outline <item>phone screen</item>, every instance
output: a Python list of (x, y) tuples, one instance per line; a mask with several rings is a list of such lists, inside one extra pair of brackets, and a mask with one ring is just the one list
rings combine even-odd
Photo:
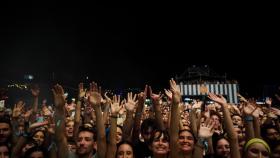
[(1, 100), (0, 103), (0, 108), (4, 108), (5, 104), (5, 100)]
[(44, 121), (44, 117), (40, 116), (41, 117), (37, 117), (36, 122), (43, 122)]

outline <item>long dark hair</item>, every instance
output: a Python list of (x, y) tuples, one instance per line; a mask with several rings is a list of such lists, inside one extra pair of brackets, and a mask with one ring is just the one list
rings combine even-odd
[(25, 154), (24, 153), (24, 158), (29, 158), (33, 152), (38, 152), (36, 151), (41, 152), (42, 152), (42, 153), (44, 157), (48, 157), (48, 155), (46, 154), (48, 154), (46, 150), (42, 147), (36, 146), (33, 147), (27, 150)]
[[(170, 137), (167, 131), (166, 130), (162, 130), (156, 129), (157, 130), (153, 131), (149, 141), (149, 145), (151, 145), (153, 143), (154, 139), (159, 139), (163, 134), (163, 139), (168, 140), (166, 141), (170, 142)], [(158, 131), (160, 133), (159, 136), (155, 137), (157, 136), (155, 135)]]
[(115, 158), (117, 158), (118, 154), (119, 147), (124, 144), (125, 144), (129, 145), (132, 149), (133, 153), (133, 157), (135, 157), (135, 153), (134, 146), (131, 142), (124, 140), (120, 142), (117, 144), (117, 149), (116, 153)]

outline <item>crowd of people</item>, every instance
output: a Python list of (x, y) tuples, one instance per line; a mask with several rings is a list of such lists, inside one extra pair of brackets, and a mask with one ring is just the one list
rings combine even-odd
[[(92, 82), (86, 89), (82, 83), (78, 84), (79, 89), (76, 99), (68, 103), (62, 86), (57, 84), (52, 88), (54, 104), (50, 106), (45, 100), (39, 105), (40, 91), (38, 87), (30, 89), (33, 97), (33, 104), (28, 107), (23, 99), (15, 103), (9, 114), (4, 107), (0, 107), (0, 158), (98, 158), (214, 158), (280, 158), (280, 137), (279, 133), (280, 125), (280, 109), (272, 105), (272, 100), (268, 98), (263, 106), (258, 105), (255, 100), (239, 96), (239, 104), (231, 104), (221, 95), (208, 92), (206, 96), (214, 102), (207, 104), (201, 100), (195, 100), (191, 103), (183, 102), (180, 90), (175, 81), (171, 78), (169, 89), (164, 89), (162, 93), (153, 93), (151, 86), (145, 86), (144, 90), (138, 94), (127, 93), (127, 96), (112, 95), (103, 92), (97, 83)], [(151, 100), (151, 104), (146, 104), (147, 97)]]

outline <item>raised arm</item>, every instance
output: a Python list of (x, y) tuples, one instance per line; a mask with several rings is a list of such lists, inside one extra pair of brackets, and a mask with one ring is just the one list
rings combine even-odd
[(198, 130), (198, 125), (197, 125), (200, 119), (201, 118), (197, 118), (197, 110), (200, 109), (201, 109), (202, 102), (200, 101), (198, 102), (195, 100), (190, 113), (190, 121), (191, 129), (195, 137), (197, 138)]
[(55, 112), (54, 116), (55, 122), (55, 138), (58, 148), (58, 157), (68, 157), (68, 153), (67, 140), (65, 133), (65, 108), (64, 110), (66, 101), (64, 97), (64, 91), (61, 85), (56, 84), (58, 85), (55, 85), (53, 89), (52, 88), (54, 98)]
[(146, 84), (144, 92), (139, 93), (138, 96), (138, 105), (137, 107), (135, 116), (134, 121), (133, 136), (132, 134), (133, 138), (132, 139), (134, 143), (139, 140), (140, 128), (141, 118), (144, 105), (146, 97), (147, 97), (147, 93), (148, 87)]
[(172, 98), (171, 115), (171, 132), (170, 137), (171, 135), (170, 146), (171, 150), (170, 152), (171, 158), (176, 158), (178, 155), (178, 145), (177, 145), (179, 130), (179, 121), (180, 117), (179, 112), (179, 106), (181, 99), (181, 94), (179, 89), (176, 84), (176, 82), (172, 79), (169, 81), (170, 85), (170, 89), (172, 93)]
[[(167, 106), (170, 107), (171, 107), (172, 102), (171, 104), (172, 98), (172, 92), (170, 90), (164, 89), (165, 93), (165, 95), (166, 95), (168, 99), (167, 100)], [(170, 132), (170, 128), (171, 116), (171, 112), (169, 112), (168, 116), (168, 120), (167, 125), (164, 126), (168, 129), (169, 134)]]
[(104, 107), (100, 108), (103, 110), (103, 119), (105, 125), (108, 121), (108, 118), (110, 106), (112, 102), (110, 98), (107, 96), (107, 92), (106, 91), (104, 95), (105, 99), (102, 99), (102, 106)]
[(256, 137), (260, 138), (260, 124), (258, 123), (259, 121), (259, 115), (260, 109), (252, 103), (248, 102), (246, 102), (243, 106), (243, 114), (245, 117), (244, 121), (246, 133), (245, 133), (247, 141), (248, 140), (249, 140)]
[(159, 128), (160, 128), (160, 130), (164, 131), (165, 129), (165, 128), (162, 118), (161, 109), (160, 100), (162, 99), (163, 95), (159, 94), (156, 94), (152, 92), (152, 89), (149, 85), (149, 91), (150, 97), (152, 101), (152, 105), (155, 113), (155, 119), (157, 123)]
[(84, 97), (86, 93), (86, 90), (84, 88), (83, 83), (79, 83), (78, 88), (79, 90), (78, 95), (78, 99), (77, 104), (75, 109), (74, 124), (74, 136), (75, 140), (77, 139), (78, 135), (79, 128), (81, 119), (81, 107), (83, 100), (84, 102)]
[(101, 109), (101, 95), (98, 91), (97, 83), (94, 83), (94, 82), (90, 84), (90, 92), (89, 101), (90, 105), (94, 108), (96, 117), (97, 136), (97, 149), (98, 147), (97, 153), (98, 157), (103, 158), (106, 156), (106, 141), (105, 128), (103, 119)]
[(137, 95), (135, 93), (134, 97), (131, 91), (130, 93), (127, 94), (127, 102), (125, 104), (126, 114), (126, 118), (123, 125), (123, 132), (122, 139), (128, 141), (132, 142), (131, 141), (131, 134), (133, 126), (133, 117), (134, 111), (136, 107), (137, 101), (136, 103), (136, 99)]
[(111, 117), (110, 121), (111, 123), (109, 137), (109, 144), (107, 144), (107, 147), (106, 158), (114, 158), (116, 154), (116, 150), (117, 148), (116, 144), (117, 128), (117, 122), (118, 114), (121, 108), (120, 101), (120, 95), (116, 96), (115, 94), (113, 97), (113, 100), (111, 104)]
[(230, 145), (230, 151), (231, 157), (237, 158), (241, 158), (240, 157), (239, 147), (237, 134), (234, 130), (234, 129), (230, 114), (226, 100), (223, 96), (218, 96), (213, 93), (209, 93), (208, 96), (210, 99), (218, 103), (222, 106), (222, 110), (224, 117), (224, 119), (225, 129), (229, 137)]
[(209, 119), (211, 118), (208, 118), (205, 122), (205, 123), (200, 124), (200, 129), (199, 127), (197, 142), (196, 142), (194, 150), (193, 157), (198, 158), (203, 158), (203, 152), (205, 148), (205, 146), (204, 142), (211, 138), (214, 132), (214, 127), (213, 129), (214, 123), (214, 122)]
[(33, 97), (33, 103), (32, 107), (33, 109), (33, 113), (36, 114), (38, 110), (38, 99), (40, 92), (39, 87), (35, 86), (31, 88), (31, 93)]

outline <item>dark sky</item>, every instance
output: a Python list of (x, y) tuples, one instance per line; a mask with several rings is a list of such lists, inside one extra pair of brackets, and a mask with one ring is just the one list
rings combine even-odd
[(56, 3), (42, 4), (31, 4), (27, 7), (18, 8), (14, 6), (1, 10), (1, 44), (0, 48), (1, 54), (1, 64), (2, 80), (8, 80), (21, 77), (25, 74), (34, 74), (36, 80), (51, 80), (53, 74), (56, 80), (72, 85), (85, 80), (85, 76), (89, 76), (90, 80), (94, 80), (109, 88), (143, 87), (147, 83), (156, 87), (167, 86), (169, 78), (181, 73), (188, 67), (192, 65), (208, 65), (215, 71), (222, 75), (226, 73), (229, 79), (237, 79), (247, 91), (253, 92), (256, 87), (261, 87), (265, 84), (273, 84), (278, 83), (278, 59), (275, 54), (279, 52), (277, 40), (279, 32), (276, 28), (278, 24), (276, 20), (272, 18), (273, 11), (268, 13), (263, 10), (256, 11), (243, 9), (233, 10), (228, 13), (220, 12), (214, 8), (205, 10), (201, 8), (190, 10), (186, 8), (175, 8), (167, 4), (163, 6), (140, 6), (136, 4), (128, 6), (121, 4), (85, 4), (81, 2), (73, 4), (60, 4)]

